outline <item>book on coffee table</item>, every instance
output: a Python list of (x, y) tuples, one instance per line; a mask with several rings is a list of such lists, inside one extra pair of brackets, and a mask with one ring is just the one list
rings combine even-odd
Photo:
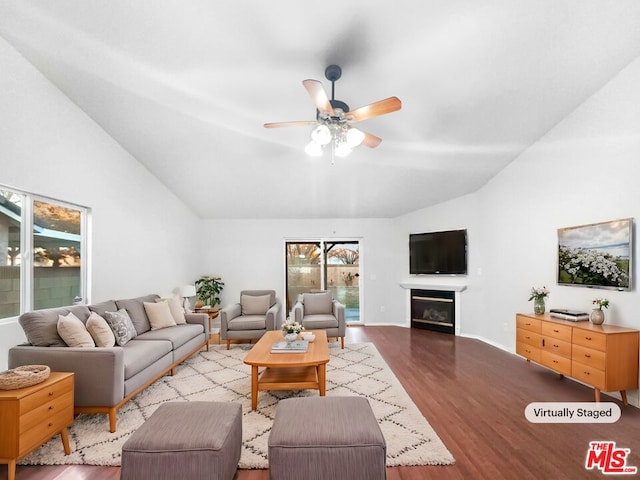
[(305, 340), (297, 340), (291, 342), (283, 341), (275, 342), (272, 346), (271, 353), (303, 353), (307, 352), (309, 342)]

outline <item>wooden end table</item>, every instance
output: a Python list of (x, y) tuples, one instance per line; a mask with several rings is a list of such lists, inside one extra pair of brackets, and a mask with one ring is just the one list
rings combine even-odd
[[(307, 353), (271, 353), (271, 348), (274, 343), (283, 340), (282, 331), (267, 331), (253, 347), (245, 357), (244, 363), (252, 366), (251, 390), (252, 400), (252, 411), (257, 408), (258, 390), (291, 390), (318, 389), (320, 396), (325, 396), (326, 388), (326, 366), (330, 358), (326, 333), (323, 329), (314, 332), (316, 341), (309, 343)], [(260, 375), (259, 371), (260, 367), (265, 368)]]
[(38, 384), (20, 389), (0, 391), (0, 459), (0, 463), (8, 464), (8, 480), (14, 480), (17, 461), (46, 442), (51, 438), (59, 433), (61, 437), (64, 451), (67, 456), (71, 453), (67, 428), (73, 423), (74, 405), (74, 373), (51, 372), (48, 379)]
[(210, 332), (208, 344), (209, 344), (213, 341), (219, 344), (220, 342), (220, 328), (212, 328), (212, 321), (219, 316), (219, 309), (210, 309), (196, 308), (195, 313), (208, 313), (209, 330)]

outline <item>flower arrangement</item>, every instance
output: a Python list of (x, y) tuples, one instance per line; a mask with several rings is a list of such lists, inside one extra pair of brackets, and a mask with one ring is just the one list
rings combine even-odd
[(598, 310), (607, 309), (609, 305), (609, 300), (606, 298), (597, 298), (592, 301), (592, 305), (597, 305)]
[(289, 334), (293, 333), (298, 334), (302, 331), (304, 330), (304, 329), (301, 324), (295, 321), (292, 321), (289, 319), (282, 324), (282, 330), (284, 334)]
[(547, 288), (543, 286), (544, 287), (538, 288), (532, 288), (531, 291), (529, 301), (534, 300), (543, 300), (548, 296), (550, 292)]

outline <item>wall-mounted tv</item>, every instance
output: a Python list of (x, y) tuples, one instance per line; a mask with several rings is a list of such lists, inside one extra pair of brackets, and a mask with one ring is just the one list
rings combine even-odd
[(631, 290), (632, 284), (633, 218), (627, 218), (618, 220), (558, 229), (558, 265), (557, 280), (559, 285), (566, 285), (621, 290)]
[(410, 234), (409, 239), (410, 263), (410, 274), (430, 274), (453, 275), (467, 273), (467, 233), (466, 229), (456, 230)]

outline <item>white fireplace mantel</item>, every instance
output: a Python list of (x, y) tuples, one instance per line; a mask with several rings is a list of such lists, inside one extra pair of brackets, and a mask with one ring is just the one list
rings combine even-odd
[(399, 283), (401, 287), (409, 290), (412, 289), (437, 290), (442, 291), (451, 291), (460, 292), (464, 291), (467, 287), (466, 285), (458, 284), (437, 284), (426, 282), (422, 282), (414, 280)]

